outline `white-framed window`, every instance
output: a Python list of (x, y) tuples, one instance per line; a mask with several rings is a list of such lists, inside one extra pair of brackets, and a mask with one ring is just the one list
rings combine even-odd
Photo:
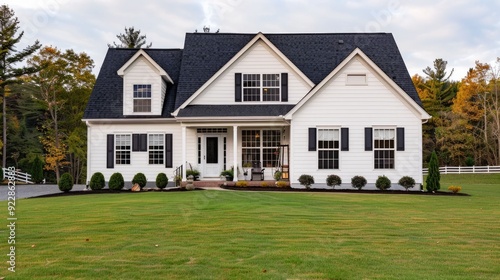
[(118, 134), (116, 135), (115, 136), (115, 163), (118, 165), (127, 165), (131, 163), (131, 143), (132, 143), (130, 134)]
[(318, 140), (318, 169), (339, 169), (340, 133), (339, 129), (318, 129), (317, 142)]
[(395, 169), (395, 139), (396, 134), (395, 129), (385, 128), (383, 129), (374, 129), (373, 133), (374, 149), (374, 169)]
[(147, 113), (151, 112), (151, 84), (136, 84), (134, 85), (133, 86), (133, 111), (137, 113), (138, 112), (143, 112)]
[(347, 74), (346, 81), (346, 85), (367, 85), (367, 79), (366, 74), (358, 73), (354, 74)]
[(251, 164), (262, 161), (262, 167), (277, 167), (278, 163), (279, 153), (278, 153), (280, 144), (281, 134), (281, 130), (262, 130), (255, 129), (251, 130), (242, 130), (242, 165), (249, 163)]
[(280, 74), (243, 74), (242, 83), (243, 87), (243, 101), (247, 102), (266, 101), (264, 102), (275, 101), (280, 101), (281, 96), (280, 91)]
[(164, 134), (149, 134), (148, 146), (149, 158), (149, 164), (164, 164), (164, 154), (165, 140), (164, 142), (165, 137)]

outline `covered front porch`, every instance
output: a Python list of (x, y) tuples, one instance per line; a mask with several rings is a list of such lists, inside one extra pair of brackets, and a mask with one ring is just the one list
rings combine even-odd
[(234, 181), (242, 180), (253, 181), (265, 181), (279, 179), (288, 181), (290, 164), (290, 125), (281, 118), (281, 121), (251, 122), (230, 123), (224, 122), (215, 123), (197, 122), (182, 122), (182, 165), (177, 170), (177, 175), (182, 176), (182, 181), (186, 181), (188, 174), (199, 173), (198, 179), (202, 181), (216, 181), (228, 179)]

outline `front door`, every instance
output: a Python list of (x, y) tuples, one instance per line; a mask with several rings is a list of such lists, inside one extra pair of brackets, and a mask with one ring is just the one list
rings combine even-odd
[(223, 167), (221, 158), (221, 151), (222, 153), (220, 137), (218, 136), (205, 136), (204, 139), (205, 145), (203, 152), (204, 152), (203, 159), (203, 164), (204, 168), (203, 177), (219, 177)]

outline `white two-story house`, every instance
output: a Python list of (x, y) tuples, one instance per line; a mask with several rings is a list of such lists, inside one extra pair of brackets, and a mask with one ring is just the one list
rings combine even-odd
[(186, 169), (194, 168), (200, 171), (202, 180), (218, 179), (222, 170), (233, 168), (235, 172), (234, 180), (251, 179), (243, 174), (250, 164), (264, 168), (264, 179), (273, 179), (274, 172), (281, 171), (283, 179), (289, 179), (293, 187), (300, 187), (297, 180), (301, 174), (313, 175), (318, 186), (325, 185), (326, 177), (331, 174), (339, 175), (347, 188), (354, 175), (364, 176), (372, 185), (380, 175), (388, 176), (395, 185), (402, 176), (410, 176), (422, 184), (422, 124), (430, 118), (423, 108), (393, 36), (387, 33), (287, 34), (187, 33), (183, 49), (109, 49), (101, 69), (84, 115), (88, 130), (88, 181), (94, 172), (103, 172), (107, 181), (113, 172), (121, 172), (127, 182), (138, 172), (144, 173), (150, 181), (154, 181), (158, 173), (163, 172), (171, 178), (177, 168), (182, 166), (184, 180)]

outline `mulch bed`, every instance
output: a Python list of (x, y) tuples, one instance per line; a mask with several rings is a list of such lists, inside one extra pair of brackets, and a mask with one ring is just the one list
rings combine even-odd
[(244, 191), (264, 191), (287, 192), (299, 192), (328, 193), (344, 193), (367, 194), (394, 194), (417, 195), (434, 195), (457, 196), (470, 196), (469, 194), (463, 193), (457, 193), (438, 191), (434, 193), (425, 191), (415, 191), (393, 190), (387, 190), (383, 191), (379, 190), (364, 190), (342, 189), (298, 189), (287, 187), (283, 188), (273, 187), (258, 187), (250, 186), (246, 187), (226, 186), (222, 185), (221, 188), (229, 190)]
[[(168, 188), (170, 189), (165, 189), (161, 190), (153, 189), (145, 190), (138, 192), (133, 192), (129, 189), (126, 189), (118, 191), (114, 190), (106, 189), (99, 190), (77, 191), (64, 192), (42, 195), (33, 197), (29, 197), (32, 198), (55, 197), (74, 196), (79, 195), (102, 194), (117, 194), (132, 193), (137, 194), (151, 192), (178, 192), (189, 191), (184, 188)], [(193, 189), (196, 190), (202, 190), (204, 189), (198, 188)]]

